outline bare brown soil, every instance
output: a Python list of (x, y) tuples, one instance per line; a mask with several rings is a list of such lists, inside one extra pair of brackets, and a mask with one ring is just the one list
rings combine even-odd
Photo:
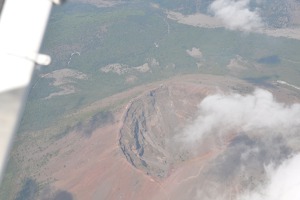
[[(225, 25), (218, 19), (217, 18), (206, 15), (199, 13), (191, 15), (184, 15), (178, 12), (170, 11), (168, 11), (167, 14), (168, 18), (176, 21), (179, 23), (185, 24), (197, 27), (214, 28), (225, 27)], [(296, 27), (288, 28), (268, 28), (266, 27), (261, 30), (258, 30), (255, 32), (275, 37), (283, 37), (295, 39), (300, 40), (300, 30), (299, 25), (294, 26)], [(295, 16), (299, 15), (296, 11)], [(294, 19), (298, 19), (296, 16)]]
[(72, 0), (70, 1), (77, 2), (86, 3), (94, 5), (100, 7), (111, 7), (119, 4), (122, 3), (122, 0)]
[(47, 99), (51, 98), (55, 96), (59, 96), (64, 95), (71, 94), (76, 92), (76, 89), (74, 85), (71, 84), (74, 83), (76, 79), (79, 80), (85, 80), (88, 78), (87, 75), (79, 71), (67, 68), (63, 68), (65, 69), (56, 70), (50, 73), (41, 75), (41, 78), (50, 78), (54, 80), (52, 84), (54, 86), (59, 88), (60, 90), (59, 92), (55, 92), (50, 94), (45, 98)]
[[(212, 199), (216, 193), (224, 193), (224, 199), (231, 199), (241, 191), (241, 182), (237, 175), (227, 181), (226, 174), (220, 174), (220, 166), (222, 162), (222, 155), (230, 150), (231, 142), (239, 136), (239, 132), (231, 132), (220, 138), (208, 136), (195, 151), (184, 154), (176, 142), (161, 147), (159, 141), (150, 141), (149, 138), (144, 140), (144, 154), (137, 156), (138, 150), (130, 140), (134, 140), (134, 131), (121, 132), (124, 127), (130, 125), (129, 113), (138, 117), (137, 113), (148, 113), (153, 115), (145, 121), (149, 137), (156, 137), (158, 133), (164, 138), (172, 139), (178, 131), (192, 120), (197, 111), (197, 106), (204, 97), (217, 91), (230, 92), (237, 92), (243, 94), (251, 92), (254, 88), (251, 84), (234, 78), (205, 75), (188, 75), (172, 78), (172, 79), (134, 88), (126, 92), (121, 93), (95, 103), (74, 113), (74, 115), (113, 105), (121, 99), (132, 99), (112, 109), (114, 113), (114, 122), (98, 128), (88, 138), (78, 130), (73, 131), (64, 137), (44, 146), (41, 142), (35, 147), (30, 147), (31, 161), (22, 163), (31, 168), (48, 153), (57, 152), (32, 174), (39, 183), (47, 183), (57, 189), (70, 192), (75, 199), (128, 199), (132, 200), (149, 199), (157, 200), (174, 199)], [(292, 91), (287, 88), (274, 86), (274, 88), (269, 88), (280, 101), (291, 102), (297, 102), (300, 98), (298, 93)], [(160, 162), (163, 157), (155, 156), (159, 147), (161, 152), (165, 152), (166, 162)], [(127, 145), (128, 154), (137, 162), (131, 162), (125, 154), (122, 145)], [(144, 167), (139, 164), (138, 159), (144, 159), (149, 167)], [(150, 99), (156, 97), (156, 102), (152, 108), (148, 103)], [(162, 174), (161, 168), (166, 169)], [(159, 164), (152, 165), (154, 161)], [(175, 105), (174, 110), (171, 105)], [(119, 140), (123, 137), (123, 141)]]

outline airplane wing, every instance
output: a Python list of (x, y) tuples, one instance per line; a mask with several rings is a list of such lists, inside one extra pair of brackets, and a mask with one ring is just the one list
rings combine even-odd
[(27, 94), (27, 88), (30, 82), (33, 70), (36, 63), (43, 65), (46, 65), (50, 63), (50, 57), (46, 55), (42, 55), (38, 53), (40, 48), (46, 27), (53, 3), (59, 4), (63, 2), (59, 0), (6, 0), (3, 7), (0, 20), (0, 184), (2, 178), (9, 151), (13, 138), (22, 110)]

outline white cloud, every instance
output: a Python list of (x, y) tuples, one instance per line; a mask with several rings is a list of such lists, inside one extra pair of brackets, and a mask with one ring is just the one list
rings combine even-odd
[[(237, 94), (217, 94), (209, 96), (203, 99), (199, 106), (198, 116), (178, 137), (182, 140), (190, 147), (205, 141), (203, 137), (211, 135), (217, 135), (221, 136), (234, 131), (249, 133), (267, 134), (271, 137), (277, 134), (284, 134), (284, 137), (290, 137), (294, 138), (294, 134), (299, 134), (300, 126), (300, 104), (294, 104), (288, 105), (277, 101), (269, 91), (260, 89), (256, 89), (252, 94), (243, 95)], [(266, 183), (259, 185), (254, 190), (243, 192), (236, 200), (300, 200), (300, 154), (288, 158), (279, 165), (271, 164), (265, 167), (266, 177)], [(258, 147), (245, 152), (240, 152), (242, 158), (247, 159), (248, 155), (252, 151), (259, 152)]]
[(266, 169), (269, 180), (269, 182), (263, 187), (254, 191), (245, 193), (238, 197), (238, 200), (300, 200), (300, 189), (299, 191), (300, 184), (300, 155), (297, 155), (285, 161), (276, 169), (269, 165)]
[(258, 132), (262, 131), (266, 132), (291, 134), (300, 129), (300, 104), (287, 105), (276, 101), (271, 93), (265, 90), (257, 89), (251, 94), (246, 95), (234, 94), (227, 95), (223, 94), (216, 94), (205, 98), (199, 105), (199, 114), (193, 123), (188, 126), (179, 137), (187, 142), (192, 142), (199, 141), (204, 136), (208, 134), (216, 134), (221, 135), (232, 131), (245, 132), (253, 131)]
[(249, 6), (250, 0), (215, 0), (210, 6), (209, 8), (212, 13), (218, 18), (222, 20), (226, 27), (232, 30), (236, 30), (249, 31), (258, 30), (263, 27), (263, 23), (261, 18), (257, 11), (258, 10), (252, 11), (249, 8)]

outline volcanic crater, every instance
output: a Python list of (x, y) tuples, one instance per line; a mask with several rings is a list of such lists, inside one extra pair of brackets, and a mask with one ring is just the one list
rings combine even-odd
[(178, 137), (184, 128), (194, 120), (198, 113), (198, 105), (201, 100), (207, 96), (215, 93), (220, 90), (229, 92), (238, 90), (241, 93), (247, 93), (254, 89), (251, 85), (239, 80), (230, 81), (226, 81), (226, 78), (218, 79), (214, 77), (204, 77), (196, 81), (192, 77), (186, 81), (173, 81), (162, 84), (158, 87), (142, 94), (131, 101), (123, 117), (123, 126), (121, 127), (119, 144), (121, 149), (129, 163), (136, 168), (141, 170), (148, 175), (157, 178), (164, 178), (170, 175), (172, 169), (184, 162), (193, 158), (200, 154), (204, 154), (210, 151), (217, 146), (223, 145), (228, 140), (232, 138), (232, 133), (229, 133), (222, 141), (223, 144), (216, 142), (216, 138), (206, 138), (205, 142), (197, 152), (191, 152), (189, 148), (184, 148)]

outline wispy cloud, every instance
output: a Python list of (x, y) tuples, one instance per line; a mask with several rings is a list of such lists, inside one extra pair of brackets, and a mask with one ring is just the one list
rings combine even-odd
[(300, 200), (300, 192), (299, 188), (300, 184), (300, 155), (297, 155), (283, 162), (279, 167), (275, 169), (274, 167), (270, 166), (266, 167), (267, 174), (270, 181), (264, 186), (255, 190), (250, 192), (246, 192), (236, 199), (241, 200)]
[(250, 0), (216, 0), (210, 5), (209, 9), (217, 18), (221, 19), (226, 27), (232, 30), (253, 31), (261, 29), (263, 27), (263, 23), (261, 18), (257, 10), (253, 11), (249, 9), (249, 6)]
[[(231, 93), (231, 94), (218, 93), (204, 98), (199, 105), (198, 115), (194, 121), (184, 129), (183, 133), (179, 135), (179, 139), (190, 148), (203, 144), (207, 138), (206, 136), (211, 136), (219, 138), (233, 132), (242, 133), (241, 135), (261, 134), (262, 137), (253, 137), (262, 142), (252, 144), (269, 144), (269, 147), (252, 146), (250, 150), (244, 151), (251, 146), (244, 146), (244, 142), (238, 146), (240, 149), (234, 153), (230, 153), (230, 149), (235, 150), (233, 146), (221, 156), (222, 162), (217, 163), (226, 163), (219, 169), (222, 170), (226, 167), (231, 166), (226, 164), (228, 162), (233, 162), (229, 159), (234, 155), (237, 160), (242, 159), (246, 160), (250, 167), (247, 172), (236, 171), (236, 174), (241, 173), (251, 175), (251, 166), (257, 166), (260, 171), (264, 171), (266, 181), (261, 185), (257, 185), (255, 189), (248, 187), (242, 188), (246, 190), (235, 199), (240, 200), (296, 200), (300, 199), (300, 153), (299, 155), (291, 149), (291, 152), (285, 155), (285, 152), (275, 152), (275, 146), (279, 144), (278, 138), (283, 137), (289, 142), (291, 138), (295, 139), (295, 135), (299, 134), (300, 126), (300, 104), (287, 104), (278, 102), (269, 91), (261, 89), (256, 89), (253, 93), (245, 95)], [(245, 168), (242, 161), (239, 163), (235, 161), (236, 170)], [(257, 155), (259, 157), (253, 161), (248, 160), (250, 155), (253, 156)], [(274, 144), (271, 138), (275, 138), (278, 143)], [(261, 156), (259, 155), (261, 150), (265, 153)], [(266, 160), (258, 160), (262, 158)]]
[(300, 128), (300, 104), (287, 105), (276, 101), (271, 93), (265, 90), (257, 89), (251, 94), (246, 95), (234, 94), (227, 95), (223, 94), (216, 94), (205, 98), (199, 105), (199, 114), (195, 121), (184, 130), (180, 137), (187, 142), (194, 142), (199, 140), (207, 134), (216, 134), (221, 135), (232, 131), (245, 132), (250, 131), (280, 133), (284, 132), (286, 134), (293, 133)]

